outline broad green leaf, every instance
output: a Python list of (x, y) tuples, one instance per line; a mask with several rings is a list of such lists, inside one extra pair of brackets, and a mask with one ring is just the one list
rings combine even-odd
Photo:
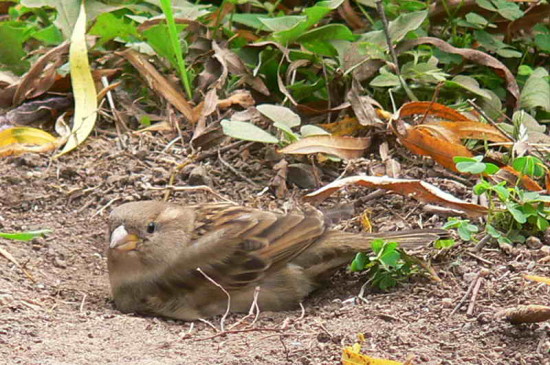
[(542, 51), (548, 53), (550, 53), (550, 34), (546, 33), (548, 34), (536, 34), (534, 38), (535, 45)]
[(98, 41), (98, 47), (115, 38), (119, 38), (125, 41), (130, 41), (137, 40), (139, 36), (135, 24), (127, 17), (117, 16), (112, 13), (104, 13), (98, 17), (95, 23), (88, 33), (92, 35), (96, 35), (100, 37)]
[(268, 19), (265, 14), (259, 13), (235, 13), (231, 14), (231, 21), (250, 27), (257, 30), (264, 31), (268, 30), (267, 26), (262, 22), (261, 18)]
[(499, 55), (506, 58), (514, 58), (521, 57), (523, 54), (513, 49), (513, 47), (509, 45), (504, 43), (498, 39), (494, 36), (487, 32), (482, 30), (475, 30), (474, 35), (475, 39), (486, 49)]
[(506, 207), (508, 211), (513, 217), (517, 222), (521, 224), (526, 223), (527, 219), (522, 210), (520, 205), (514, 202), (506, 202)]
[(527, 80), (520, 96), (520, 101), (522, 108), (531, 109), (539, 107), (548, 112), (550, 111), (550, 84), (548, 80), (549, 72), (542, 67), (537, 67)]
[(512, 21), (520, 18), (525, 14), (520, 8), (518, 4), (512, 1), (504, 0), (493, 0), (493, 4), (497, 5), (497, 12), (504, 18)]
[(541, 160), (536, 157), (532, 156), (523, 156), (518, 158), (513, 161), (512, 166), (515, 170), (523, 174), (539, 178), (545, 175), (545, 170), (544, 165)]
[(0, 65), (4, 65), (6, 70), (7, 69), (16, 74), (20, 75), (27, 71), (30, 65), (29, 62), (23, 59), (27, 54), (23, 47), (24, 43), (32, 34), (35, 29), (31, 26), (18, 22), (8, 22), (0, 22), (0, 38), (1, 42), (0, 61)]
[(369, 84), (370, 86), (375, 87), (392, 87), (399, 86), (400, 82), (398, 76), (394, 74), (390, 73), (381, 73), (372, 80)]
[(350, 41), (354, 40), (356, 36), (353, 34), (349, 28), (341, 24), (329, 24), (327, 25), (321, 26), (314, 29), (306, 32), (297, 38), (296, 42), (303, 43), (336, 40), (346, 40)]
[(55, 25), (51, 25), (47, 27), (36, 32), (32, 34), (32, 38), (34, 38), (42, 42), (46, 45), (59, 45), (63, 40), (63, 36), (59, 29)]
[(300, 134), (304, 137), (312, 136), (317, 135), (329, 135), (331, 134), (322, 128), (314, 125), (311, 125), (307, 124), (309, 125), (305, 125), (300, 128)]
[(274, 122), (286, 125), (290, 128), (300, 125), (301, 121), (300, 117), (290, 109), (282, 106), (269, 104), (261, 104), (256, 107), (259, 112)]
[(341, 24), (327, 24), (329, 25), (322, 26), (309, 31), (298, 37), (297, 42), (301, 44), (310, 51), (316, 54), (328, 56), (337, 56), (338, 52), (335, 46), (336, 41), (351, 41), (355, 39), (355, 35), (345, 26)]
[(446, 81), (445, 85), (450, 86), (457, 86), (469, 91), (472, 93), (482, 97), (490, 99), (492, 95), (487, 91), (480, 88), (477, 80), (469, 76), (457, 75), (451, 81)]
[(75, 103), (75, 109), (72, 130), (67, 142), (60, 153), (54, 157), (57, 157), (70, 151), (82, 143), (89, 135), (94, 128), (97, 117), (97, 96), (94, 82), (92, 77), (89, 63), (85, 36), (86, 26), (86, 15), (84, 5), (80, 7), (80, 13), (74, 27), (71, 39), (69, 55), (69, 60), (72, 86)]
[(223, 133), (231, 137), (243, 140), (259, 142), (266, 143), (278, 143), (278, 139), (269, 133), (265, 131), (251, 123), (238, 121), (223, 120), (221, 123), (223, 129)]
[[(394, 20), (389, 22), (388, 29), (390, 37), (393, 43), (396, 43), (402, 40), (408, 32), (418, 29), (427, 17), (429, 11), (423, 10), (424, 11), (413, 12), (400, 15)], [(387, 43), (383, 29), (366, 33), (362, 35), (360, 40), (376, 44), (387, 50)]]
[(57, 16), (54, 23), (61, 31), (65, 39), (69, 38), (71, 35), (76, 22), (79, 15), (81, 2), (85, 4), (85, 10), (88, 20), (92, 20), (101, 14), (107, 13), (124, 7), (124, 5), (110, 5), (98, 0), (88, 0), (84, 1), (74, 0), (21, 0), (21, 4), (27, 7), (34, 8), (50, 7), (57, 10)]

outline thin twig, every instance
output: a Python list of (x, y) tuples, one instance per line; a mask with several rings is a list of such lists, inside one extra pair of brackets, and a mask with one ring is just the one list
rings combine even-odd
[(470, 316), (473, 314), (474, 310), (475, 303), (477, 296), (478, 293), (482, 283), (483, 279), (482, 275), (480, 275), (475, 282), (475, 284), (474, 289), (473, 289), (471, 298), (467, 311), (466, 315)]
[(85, 301), (87, 297), (87, 295), (88, 294), (84, 293), (79, 309), (80, 313), (82, 313), (84, 309)]
[(195, 269), (199, 272), (208, 280), (213, 284), (222, 290), (227, 297), (227, 307), (225, 312), (222, 317), (220, 322), (220, 326), (221, 332), (225, 332), (224, 326), (225, 320), (227, 317), (230, 311), (231, 305), (231, 297), (229, 293), (223, 286), (218, 283), (204, 272), (201, 268), (197, 268)]
[(122, 197), (116, 197), (112, 199), (106, 204), (102, 207), (96, 211), (92, 217), (94, 217), (98, 215), (101, 215), (103, 211), (115, 202), (122, 199)]
[(229, 327), (228, 331), (229, 330), (236, 327), (242, 323), (244, 321), (253, 315), (255, 315), (255, 316), (254, 320), (250, 323), (249, 327), (253, 325), (257, 320), (260, 312), (258, 304), (258, 297), (260, 292), (260, 288), (258, 285), (255, 289), (251, 306), (247, 315), (243, 317), (235, 323)]
[(474, 248), (475, 253), (476, 252), (480, 252), (482, 249), (491, 238), (492, 237), (488, 234), (486, 234), (476, 245)]
[(205, 185), (189, 186), (181, 186), (167, 185), (163, 187), (154, 187), (149, 184), (144, 184), (144, 190), (161, 190), (182, 191), (191, 192), (200, 191), (204, 191), (209, 193), (213, 195), (222, 200), (229, 202), (234, 203), (234, 202), (218, 193), (210, 187)]
[(481, 275), (481, 270), (472, 281), (469, 286), (466, 292), (459, 302), (452, 311), (450, 315), (452, 315), (463, 305), (467, 298), (469, 296), (473, 289), (477, 280)]
[(29, 272), (27, 272), (23, 266), (19, 264), (19, 262), (7, 251), (0, 247), (0, 255), (4, 256), (5, 258), (11, 262), (17, 267), (34, 283), (36, 283), (35, 279), (32, 276)]
[(492, 263), (491, 261), (476, 255), (468, 251), (466, 251), (466, 254), (484, 263), (489, 265), (493, 265), (493, 261)]
[(515, 140), (513, 136), (503, 129), (482, 110), (473, 100), (469, 99), (467, 101), (469, 105), (473, 107), (489, 124), (495, 128), (510, 140), (513, 141)]

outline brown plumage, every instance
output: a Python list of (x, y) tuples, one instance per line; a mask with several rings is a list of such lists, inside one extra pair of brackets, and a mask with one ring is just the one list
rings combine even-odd
[(207, 204), (188, 206), (150, 201), (123, 204), (112, 211), (109, 222), (110, 244), (108, 251), (108, 269), (115, 304), (122, 312), (134, 312), (190, 320), (224, 313), (227, 306), (227, 295), (205, 277), (198, 268), (228, 291), (231, 297), (231, 311), (247, 312), (253, 300), (255, 287), (260, 286), (258, 302), (261, 311), (272, 311), (292, 309), (320, 284), (322, 279), (351, 260), (356, 252), (369, 250), (371, 241), (376, 238), (396, 240), (404, 247), (416, 247), (435, 240), (447, 234), (446, 230), (434, 229), (366, 234), (348, 233), (327, 229), (323, 214), (312, 207), (300, 212), (292, 212), (285, 215), (246, 207), (226, 204)]

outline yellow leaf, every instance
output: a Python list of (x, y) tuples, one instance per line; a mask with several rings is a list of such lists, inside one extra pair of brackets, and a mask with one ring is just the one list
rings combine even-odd
[(89, 135), (94, 128), (97, 117), (97, 98), (96, 91), (89, 64), (87, 50), (85, 35), (86, 27), (86, 16), (84, 2), (82, 2), (79, 15), (74, 27), (72, 35), (69, 56), (70, 69), (72, 86), (75, 103), (74, 119), (71, 134), (62, 151), (54, 157), (57, 157), (70, 151), (82, 143)]
[(42, 130), (36, 128), (28, 127), (13, 127), (0, 131), (0, 147), (5, 146), (12, 144), (18, 143), (22, 143), (38, 145), (54, 142), (56, 138), (50, 134)]
[(59, 139), (42, 130), (30, 127), (13, 127), (0, 131), (0, 157), (16, 155), (27, 152), (31, 152), (38, 153), (51, 151), (59, 147), (64, 140), (63, 139)]
[(550, 278), (546, 277), (537, 276), (533, 275), (524, 275), (524, 278), (530, 280), (547, 284), (548, 285), (550, 285)]
[(357, 343), (352, 346), (345, 347), (343, 350), (342, 359), (342, 364), (345, 365), (403, 365), (403, 363), (390, 360), (381, 359), (377, 358), (373, 358), (360, 353), (361, 348), (360, 344)]

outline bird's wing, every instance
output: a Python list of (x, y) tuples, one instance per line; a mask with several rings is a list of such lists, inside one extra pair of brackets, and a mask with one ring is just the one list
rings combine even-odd
[(267, 272), (280, 268), (305, 250), (325, 232), (325, 225), (322, 213), (315, 209), (308, 209), (303, 212), (294, 212), (283, 215), (240, 206), (235, 206), (224, 204), (212, 204), (195, 207), (195, 227), (191, 241), (196, 250), (201, 252), (201, 258), (205, 258), (200, 265), (201, 269), (219, 283), (226, 288), (239, 288), (257, 283)]

